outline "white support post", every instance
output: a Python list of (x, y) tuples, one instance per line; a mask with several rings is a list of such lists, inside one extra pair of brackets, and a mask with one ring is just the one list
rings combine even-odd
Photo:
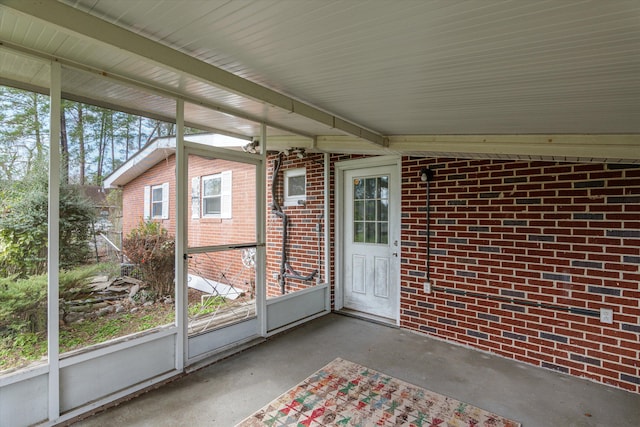
[(56, 62), (51, 62), (50, 101), (50, 132), (48, 194), (48, 300), (47, 308), (48, 318), (48, 354), (49, 370), (48, 383), (49, 387), (48, 394), (49, 405), (48, 410), (49, 421), (54, 422), (60, 417), (59, 346), (59, 222), (60, 218), (59, 211), (60, 190), (59, 192), (60, 174), (60, 127), (61, 105), (61, 86), (62, 72), (61, 65)]
[(187, 202), (186, 198), (188, 177), (187, 176), (187, 161), (185, 157), (184, 136), (184, 101), (178, 99), (176, 105), (176, 143), (175, 200), (176, 224), (175, 247), (175, 307), (176, 319), (175, 323), (177, 328), (175, 366), (177, 371), (183, 371), (187, 357), (187, 330), (188, 324), (186, 304), (187, 263), (185, 259), (187, 239)]
[(330, 205), (330, 153), (324, 153), (324, 225), (324, 282), (329, 285), (329, 289), (327, 292), (325, 307), (327, 311), (331, 311), (331, 294), (330, 289), (331, 285), (330, 254)]
[(256, 249), (256, 307), (260, 330), (260, 336), (266, 336), (267, 332), (266, 287), (266, 186), (266, 157), (267, 133), (266, 124), (262, 122), (261, 127), (260, 143), (259, 146), (261, 161), (257, 169), (256, 190), (256, 214), (257, 240), (258, 246)]

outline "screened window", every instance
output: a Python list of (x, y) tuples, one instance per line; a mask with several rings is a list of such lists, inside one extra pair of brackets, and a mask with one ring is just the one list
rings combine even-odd
[(354, 230), (353, 242), (360, 243), (387, 244), (389, 239), (389, 176), (380, 176), (378, 177), (354, 178), (353, 184), (354, 204), (353, 206)]

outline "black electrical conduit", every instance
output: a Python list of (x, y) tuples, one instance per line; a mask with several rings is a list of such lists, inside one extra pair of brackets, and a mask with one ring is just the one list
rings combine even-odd
[(426, 238), (427, 253), (426, 260), (426, 280), (429, 286), (431, 286), (430, 275), (430, 224), (431, 220), (430, 215), (430, 181), (433, 179), (434, 175), (433, 171), (427, 167), (423, 167), (420, 172), (421, 180), (426, 182), (426, 196), (427, 200), (426, 207), (426, 222), (427, 220), (426, 233), (427, 237)]
[(451, 294), (498, 301), (507, 303), (567, 312), (574, 314), (596, 317), (600, 317), (599, 311), (575, 307), (568, 307), (551, 304), (535, 302), (525, 300), (475, 292), (471, 291), (440, 287), (431, 285), (430, 274), (430, 182), (434, 176), (433, 171), (425, 167), (420, 170), (421, 181), (426, 182), (427, 187), (426, 191), (427, 201), (426, 207), (427, 211), (427, 225), (426, 229), (427, 235), (427, 242), (426, 279), (432, 291), (437, 291)]
[(283, 211), (277, 200), (275, 187), (282, 161), (282, 153), (279, 153), (274, 165), (274, 169), (272, 177), (271, 187), (272, 199), (272, 212), (278, 217), (282, 219), (282, 225), (283, 229), (282, 234), (282, 239), (281, 260), (279, 274), (279, 283), (283, 296), (286, 292), (286, 280), (287, 278), (305, 281), (312, 281), (318, 272), (318, 270), (314, 270), (310, 275), (303, 276), (297, 272), (288, 264), (286, 246), (288, 238), (288, 217)]

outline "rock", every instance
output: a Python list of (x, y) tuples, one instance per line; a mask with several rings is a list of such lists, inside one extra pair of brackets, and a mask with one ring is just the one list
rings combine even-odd
[(173, 298), (168, 296), (164, 298), (164, 303), (169, 305), (172, 304), (173, 304)]
[(125, 311), (125, 309), (123, 305), (121, 304), (116, 304), (115, 307), (115, 313), (120, 313)]
[(93, 310), (93, 306), (89, 304), (85, 304), (83, 305), (79, 305), (69, 306), (68, 308), (68, 312), (88, 312)]
[(109, 307), (109, 304), (105, 302), (99, 302), (94, 304), (93, 304), (92, 308), (95, 309), (101, 309), (107, 307)]
[(132, 298), (137, 294), (140, 289), (140, 285), (138, 284), (136, 284), (132, 286), (129, 293), (129, 297)]
[(103, 290), (109, 287), (110, 283), (108, 276), (95, 276), (92, 280), (89, 285), (94, 291), (98, 291)]
[(96, 314), (96, 315), (100, 317), (103, 316), (113, 313), (115, 310), (116, 309), (112, 306), (108, 306), (100, 309)]
[(68, 313), (65, 317), (66, 324), (67, 323), (75, 323), (84, 319), (84, 315), (81, 313)]
[(148, 306), (152, 306), (153, 304), (153, 302), (152, 301), (148, 301), (144, 303), (143, 306), (148, 307)]
[(135, 313), (140, 310), (139, 309), (138, 307), (134, 307), (130, 310), (131, 313)]

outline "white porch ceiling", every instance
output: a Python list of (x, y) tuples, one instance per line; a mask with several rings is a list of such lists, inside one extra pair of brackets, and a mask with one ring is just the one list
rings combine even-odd
[[(46, 88), (48, 68), (24, 53), (45, 59), (57, 58), (67, 67), (64, 90), (70, 98), (89, 99), (163, 117), (173, 115), (172, 97), (180, 97), (199, 107), (187, 112), (186, 119), (191, 124), (249, 137), (259, 135), (259, 121), (267, 122), (269, 135), (291, 138), (295, 134), (316, 138), (308, 145), (330, 151), (403, 153), (413, 155), (460, 155), (478, 157), (640, 162), (640, 1), (500, 1), (496, 0), (312, 1), (76, 0), (0, 0), (0, 82)], [(101, 28), (95, 18), (114, 25)], [(140, 43), (134, 34), (154, 43)], [(167, 51), (185, 55), (185, 62)], [(144, 90), (130, 88), (141, 83)]]

